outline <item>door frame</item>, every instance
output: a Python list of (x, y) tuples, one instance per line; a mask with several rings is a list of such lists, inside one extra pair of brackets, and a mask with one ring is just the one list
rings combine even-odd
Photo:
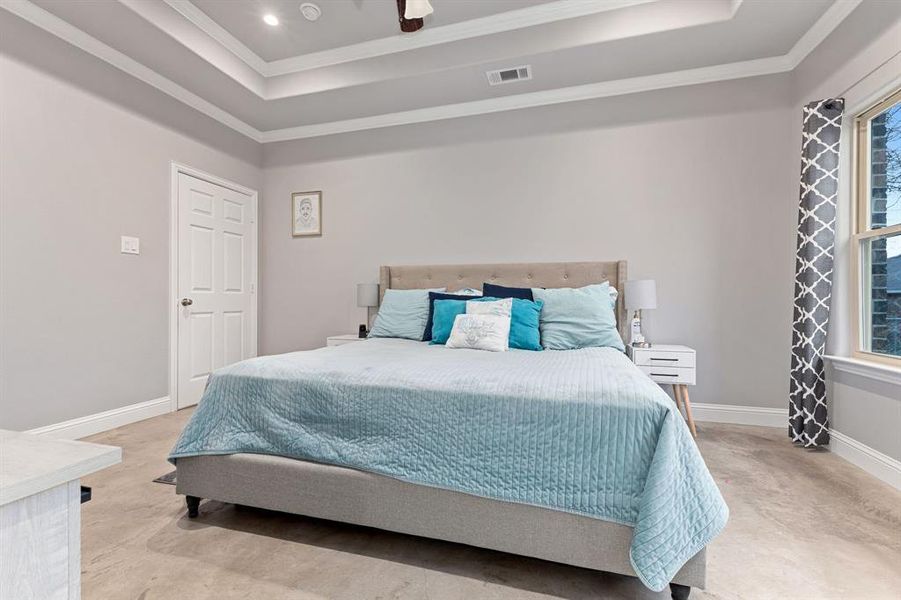
[(258, 352), (258, 306), (259, 284), (259, 252), (260, 228), (258, 208), (258, 192), (231, 181), (183, 164), (172, 161), (170, 165), (170, 217), (169, 246), (169, 285), (168, 296), (169, 308), (167, 312), (169, 321), (169, 393), (170, 409), (173, 413), (178, 410), (178, 299), (178, 180), (181, 173), (228, 189), (249, 196), (252, 205), (254, 241), (251, 247), (251, 261), (254, 271), (252, 276), (250, 340), (254, 357)]

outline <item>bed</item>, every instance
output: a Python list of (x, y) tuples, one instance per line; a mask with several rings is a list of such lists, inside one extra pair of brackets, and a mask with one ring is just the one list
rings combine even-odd
[[(635, 576), (656, 591), (669, 584), (674, 598), (686, 598), (691, 587), (705, 587), (705, 546), (723, 527), (729, 513), (684, 424), (668, 397), (618, 351), (608, 347), (561, 351), (492, 353), (451, 349), (408, 340), (369, 340), (365, 342), (245, 361), (215, 372), (200, 404), (169, 458), (178, 465), (177, 492), (186, 496), (190, 518), (198, 516), (201, 498), (305, 515), (483, 547), (593, 569)], [(627, 274), (625, 261), (605, 262), (381, 267), (381, 290), (480, 287), (484, 281), (524, 287), (576, 287), (608, 281), (621, 291)], [(615, 307), (621, 332), (626, 319), (621, 294)]]

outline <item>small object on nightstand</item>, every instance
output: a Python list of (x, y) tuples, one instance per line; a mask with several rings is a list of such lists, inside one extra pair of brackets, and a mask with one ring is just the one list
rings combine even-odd
[(370, 309), (379, 305), (379, 284), (357, 284), (356, 293), (356, 302), (358, 307), (366, 308), (367, 312), (367, 323), (360, 325), (358, 338), (366, 338), (368, 335), (369, 313)]
[(687, 386), (696, 384), (696, 351), (690, 347), (679, 345), (656, 345), (651, 347), (640, 347), (628, 346), (628, 353), (633, 362), (654, 381), (660, 384), (668, 384), (672, 385), (675, 402), (681, 414), (684, 404), (685, 418), (693, 436), (697, 437), (696, 427), (693, 418)]
[(342, 334), (344, 335), (329, 336), (326, 340), (326, 346), (338, 346), (350, 343), (365, 341), (365, 338), (361, 338), (358, 334)]
[(630, 341), (631, 345), (637, 348), (646, 348), (650, 346), (641, 331), (641, 309), (656, 309), (656, 285), (654, 280), (633, 280), (625, 282), (624, 297), (626, 309), (634, 311), (631, 327), (631, 336)]

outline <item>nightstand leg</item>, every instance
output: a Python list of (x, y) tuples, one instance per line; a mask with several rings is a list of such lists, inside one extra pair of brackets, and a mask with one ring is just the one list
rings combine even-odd
[(682, 414), (682, 403), (680, 394), (680, 390), (681, 386), (677, 384), (672, 385), (674, 400), (680, 415)]
[(683, 385), (678, 386), (681, 388), (685, 407), (685, 413), (689, 428), (693, 436), (697, 438), (697, 433), (691, 410), (691, 405), (689, 396), (687, 386)]

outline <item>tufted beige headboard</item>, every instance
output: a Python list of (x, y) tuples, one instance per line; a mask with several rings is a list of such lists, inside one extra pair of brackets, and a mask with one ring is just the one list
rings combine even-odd
[(387, 289), (418, 289), (444, 287), (451, 291), (469, 287), (481, 289), (483, 282), (487, 282), (516, 287), (541, 287), (545, 288), (568, 287), (577, 287), (609, 281), (620, 292), (616, 309), (617, 322), (620, 333), (626, 339), (627, 326), (623, 292), (627, 274), (626, 261), (595, 262), (516, 263), (498, 264), (392, 266), (380, 266), (380, 301)]

